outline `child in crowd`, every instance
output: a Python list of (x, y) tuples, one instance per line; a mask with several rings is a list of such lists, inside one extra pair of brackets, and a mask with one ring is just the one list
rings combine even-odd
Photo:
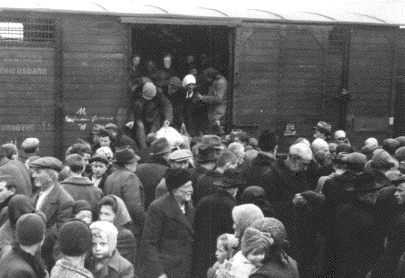
[(215, 254), (217, 259), (217, 262), (208, 270), (207, 275), (208, 278), (214, 278), (217, 270), (220, 266), (226, 260), (230, 260), (232, 256), (234, 248), (238, 245), (238, 241), (234, 235), (232, 234), (223, 234), (217, 238), (217, 249)]
[(89, 202), (85, 200), (76, 200), (74, 204), (72, 210), (72, 218), (79, 219), (86, 223), (88, 225), (92, 224), (93, 218), (93, 211), (91, 206)]
[(87, 267), (93, 274), (95, 278), (134, 278), (134, 269), (132, 264), (127, 260), (121, 256), (116, 248), (117, 244), (117, 238), (118, 232), (116, 227), (112, 223), (105, 221), (96, 221), (91, 224), (90, 228), (92, 232), (92, 255), (88, 261)]
[(227, 278), (231, 277), (236, 278), (247, 278), (253, 273), (261, 266), (262, 266), (262, 262), (268, 250), (274, 242), (273, 239), (269, 233), (264, 233), (256, 229), (250, 227), (246, 229), (242, 239), (241, 251), (237, 252), (233, 258), (229, 261), (225, 260), (225, 261), (219, 268), (216, 272), (216, 278)]

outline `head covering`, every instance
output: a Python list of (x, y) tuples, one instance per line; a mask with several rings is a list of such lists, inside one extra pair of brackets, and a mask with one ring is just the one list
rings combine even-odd
[(348, 154), (347, 154), (342, 161), (350, 165), (354, 165), (362, 167), (364, 167), (364, 166), (367, 161), (366, 155), (356, 152)]
[(354, 182), (352, 186), (346, 188), (346, 191), (351, 192), (369, 192), (376, 191), (382, 188), (385, 185), (378, 183), (376, 183), (375, 176), (371, 173), (362, 173), (356, 177)]
[(156, 96), (157, 92), (156, 86), (151, 82), (147, 82), (143, 85), (142, 94), (143, 98), (148, 99), (146, 100), (150, 100), (152, 99)]
[(181, 150), (176, 150), (169, 154), (168, 156), (168, 160), (177, 162), (191, 160), (189, 159), (193, 157), (193, 155), (190, 150), (186, 149), (179, 149)]
[(182, 87), (182, 81), (177, 77), (174, 76), (170, 77), (169, 81), (169, 85), (179, 88)]
[(201, 144), (206, 145), (214, 145), (212, 146), (216, 149), (225, 149), (225, 147), (222, 142), (221, 138), (217, 135), (207, 134), (209, 135), (205, 135), (202, 137), (202, 141)]
[(397, 140), (400, 144), (401, 148), (403, 146), (405, 146), (405, 136), (400, 136), (394, 139)]
[(115, 153), (115, 157), (113, 161), (114, 162), (122, 164), (131, 163), (136, 162), (140, 160), (140, 157), (137, 155), (135, 153), (132, 149), (128, 148), (123, 148), (121, 149), (116, 149)]
[(107, 130), (112, 130), (116, 132), (119, 130), (117, 125), (116, 125), (112, 123), (107, 123), (104, 128)]
[(117, 241), (118, 231), (116, 227), (112, 223), (105, 221), (95, 221), (97, 222), (93, 222), (90, 226), (91, 231), (94, 237), (97, 233), (98, 232), (102, 232), (106, 234), (108, 239), (110, 255), (116, 248), (117, 246)]
[(270, 233), (272, 237), (274, 240), (274, 246), (276, 246), (282, 249), (285, 245), (287, 236), (285, 228), (282, 222), (275, 218), (271, 218), (267, 217), (266, 218), (262, 218), (255, 221), (252, 223), (251, 227), (259, 230), (262, 232)]
[(193, 76), (195, 75), (189, 74), (185, 76), (182, 82), (182, 86), (185, 87), (190, 84), (196, 84), (196, 78)]
[(405, 160), (405, 146), (403, 146), (399, 148), (395, 151), (395, 158), (400, 162), (404, 160)]
[(105, 195), (101, 201), (102, 202), (104, 198), (108, 197), (114, 199), (117, 203), (117, 211), (114, 219), (114, 223), (113, 223), (117, 228), (122, 227), (127, 224), (131, 222), (132, 222), (132, 220), (124, 201), (119, 197), (115, 195)]
[(15, 227), (16, 224), (18, 219), (23, 215), (29, 213), (33, 213), (35, 210), (32, 200), (28, 197), (24, 195), (20, 194), (15, 194), (17, 195), (12, 196), (9, 202), (8, 207), (8, 214), (11, 226)]
[(389, 154), (394, 155), (395, 151), (401, 146), (399, 142), (396, 140), (392, 138), (388, 138), (383, 141), (382, 148), (388, 152)]
[(79, 212), (84, 210), (93, 211), (91, 204), (88, 201), (84, 200), (76, 200), (72, 208), (72, 215), (74, 216), (79, 213)]
[(253, 203), (254, 204), (256, 200), (260, 199), (265, 198), (265, 191), (262, 187), (256, 186), (250, 186), (245, 189), (244, 189), (242, 194), (241, 195), (241, 203), (245, 204), (249, 203)]
[(271, 130), (266, 130), (259, 136), (259, 140), (258, 145), (261, 150), (265, 152), (269, 152), (273, 151), (275, 147), (278, 143), (278, 139), (276, 133)]
[(58, 237), (59, 245), (63, 254), (69, 256), (80, 256), (86, 253), (91, 249), (92, 243), (92, 234), (90, 228), (82, 220), (74, 219), (67, 222), (62, 225), (59, 231)]
[(10, 143), (6, 143), (6, 144), (1, 145), (1, 147), (6, 153), (6, 157), (10, 158), (10, 160), (12, 156), (17, 154), (18, 152), (16, 145)]
[(400, 183), (405, 183), (405, 175), (401, 175), (399, 176), (394, 180), (391, 181), (392, 184), (397, 185), (402, 184)]
[(157, 139), (151, 144), (151, 149), (152, 153), (149, 154), (151, 155), (160, 155), (165, 154), (171, 152), (172, 148), (169, 143), (167, 139), (164, 137)]
[(42, 157), (35, 160), (30, 163), (30, 167), (32, 167), (42, 169), (50, 169), (54, 170), (58, 172), (63, 169), (63, 163), (58, 159), (54, 157)]
[(238, 188), (243, 184), (243, 180), (242, 173), (241, 171), (235, 169), (229, 168), (224, 171), (222, 176), (220, 180), (213, 182), (215, 183), (212, 183), (220, 188), (228, 189), (226, 188)]
[(246, 256), (253, 250), (258, 248), (267, 249), (272, 245), (274, 244), (274, 240), (271, 235), (271, 234), (266, 232), (262, 232), (254, 228), (250, 227), (248, 227), (245, 231), (243, 236), (242, 238), (241, 249), (242, 253)]
[(27, 138), (22, 142), (21, 147), (24, 150), (37, 148), (39, 146), (40, 142), (38, 138)]
[(113, 158), (113, 153), (110, 147), (106, 146), (102, 146), (104, 147), (101, 147), (96, 150), (96, 154), (104, 155), (110, 162)]
[(243, 234), (247, 227), (249, 227), (255, 220), (260, 219), (264, 217), (262, 210), (257, 206), (253, 204), (243, 204), (241, 205), (235, 206), (232, 211), (232, 216), (235, 223), (237, 223), (240, 229), (240, 234), (236, 236), (240, 238), (244, 235)]
[(107, 165), (109, 164), (109, 160), (105, 155), (101, 154), (97, 154), (93, 155), (91, 159), (90, 158), (89, 163), (92, 163), (96, 161), (99, 162), (103, 163)]
[(21, 216), (18, 220), (16, 224), (16, 234), (17, 240), (20, 245), (27, 246), (31, 246), (35, 244), (39, 243), (44, 239), (46, 227), (45, 225), (45, 221), (43, 217), (36, 213), (28, 213)]
[(216, 152), (214, 148), (214, 145), (211, 145), (199, 144), (197, 154), (196, 161), (201, 163), (206, 162), (211, 162), (216, 161), (218, 157), (217, 158)]
[(313, 127), (314, 130), (317, 130), (328, 135), (329, 135), (333, 132), (330, 131), (332, 130), (331, 125), (323, 121), (319, 121), (316, 126)]
[(373, 155), (371, 165), (373, 169), (387, 169), (391, 168), (395, 166), (395, 161), (388, 152), (384, 151), (386, 150), (378, 149), (380, 150), (376, 150)]
[(190, 172), (185, 169), (180, 169), (169, 168), (166, 173), (166, 183), (168, 191), (171, 192), (175, 189), (176, 189), (180, 187), (189, 181), (191, 181), (191, 176)]
[(354, 151), (353, 147), (349, 145), (345, 144), (340, 144), (339, 146), (338, 144), (335, 151), (337, 155), (338, 154), (341, 152), (348, 153), (346, 154), (350, 153), (353, 153)]

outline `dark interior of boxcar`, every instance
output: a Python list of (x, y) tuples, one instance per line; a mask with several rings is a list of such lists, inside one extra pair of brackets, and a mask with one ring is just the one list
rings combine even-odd
[(201, 55), (206, 54), (209, 58), (208, 65), (217, 69), (224, 73), (228, 78), (229, 74), (229, 28), (221, 26), (194, 26), (172, 25), (134, 25), (132, 29), (132, 54), (139, 53), (142, 57), (141, 65), (145, 67), (148, 60), (154, 60), (158, 67), (163, 67), (162, 60), (164, 53), (170, 53), (173, 57), (173, 68), (180, 78), (184, 77), (184, 69), (188, 55), (194, 55), (196, 66), (199, 66), (201, 59)]

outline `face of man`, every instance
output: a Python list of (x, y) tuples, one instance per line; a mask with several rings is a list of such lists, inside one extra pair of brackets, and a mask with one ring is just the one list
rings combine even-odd
[(402, 184), (398, 185), (396, 190), (394, 194), (394, 196), (398, 204), (400, 204), (400, 205), (405, 203), (405, 183), (400, 183)]
[(134, 58), (133, 56), (132, 63), (134, 67), (137, 67), (140, 63), (141, 58), (137, 56), (135, 56)]
[(323, 140), (327, 139), (324, 133), (320, 132), (319, 130), (315, 130), (313, 137), (316, 138), (325, 139)]
[(299, 172), (306, 171), (310, 162), (312, 160), (307, 158), (295, 156), (291, 158), (291, 171), (295, 172)]
[(165, 56), (163, 60), (164, 66), (166, 69), (170, 69), (172, 60), (173, 59), (169, 56)]
[(45, 169), (41, 169), (35, 168), (33, 173), (32, 176), (33, 177), (35, 186), (40, 188), (44, 190), (50, 186), (52, 180), (51, 176)]
[(7, 182), (5, 181), (0, 181), (0, 203), (2, 203), (9, 197), (15, 193), (15, 189), (13, 188), (7, 189), (6, 184), (7, 186)]
[(183, 160), (181, 161), (170, 161), (171, 168), (177, 169), (178, 168), (184, 169), (188, 169), (189, 165), (189, 160)]
[(328, 146), (322, 147), (324, 146), (322, 146), (318, 148), (315, 153), (315, 158), (318, 162), (322, 162), (326, 160), (330, 155), (329, 148)]
[(190, 201), (193, 193), (192, 181), (189, 181), (187, 182), (178, 188), (174, 190), (173, 194), (175, 197), (183, 202)]
[(105, 146), (110, 147), (111, 141), (109, 136), (105, 136), (107, 137), (99, 137), (99, 139), (100, 147), (101, 147)]

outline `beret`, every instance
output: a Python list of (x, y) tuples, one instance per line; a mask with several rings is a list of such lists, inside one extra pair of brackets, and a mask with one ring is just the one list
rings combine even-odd
[(36, 148), (38, 147), (40, 142), (39, 139), (35, 138), (26, 138), (22, 143), (21, 145), (22, 149), (29, 149)]
[(192, 152), (186, 149), (181, 149), (173, 152), (168, 155), (168, 159), (172, 161), (182, 161), (187, 160), (193, 157), (193, 156)]
[(33, 161), (29, 164), (31, 167), (43, 169), (52, 169), (59, 172), (63, 167), (63, 163), (58, 159), (53, 157), (42, 157)]

